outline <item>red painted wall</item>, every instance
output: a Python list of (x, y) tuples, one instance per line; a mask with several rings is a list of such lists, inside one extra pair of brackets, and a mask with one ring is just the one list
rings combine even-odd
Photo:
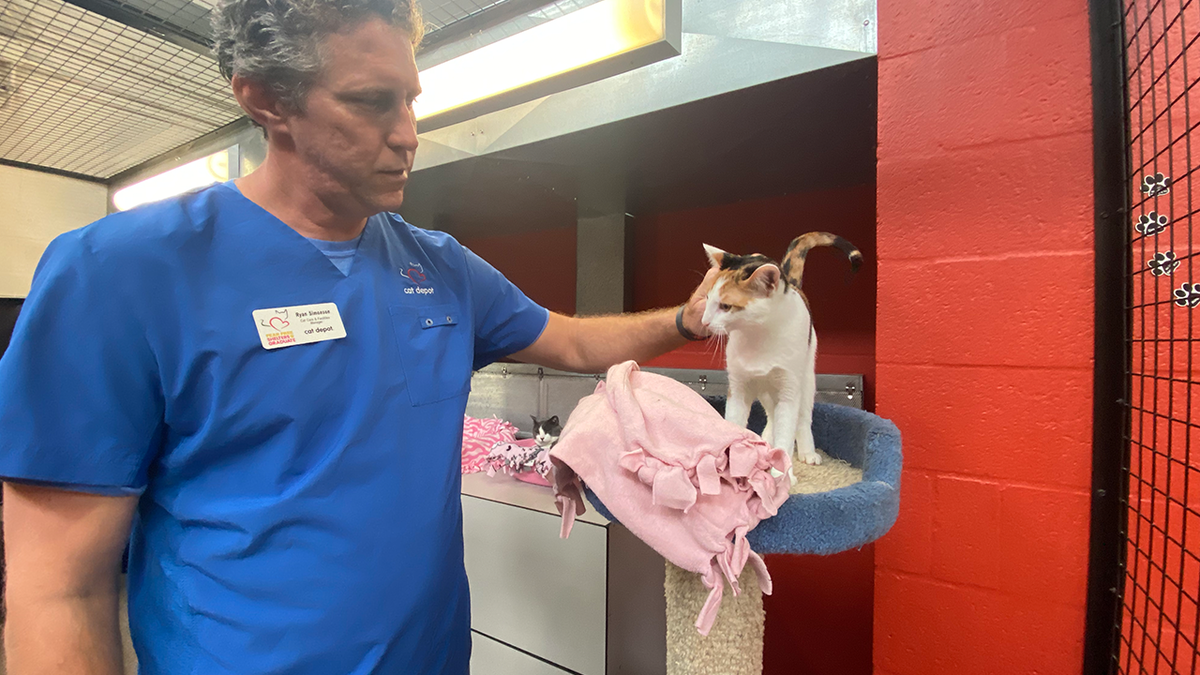
[(1081, 672), (1088, 540), (1092, 356), (1092, 167), (1087, 3), (1082, 0), (987, 2), (972, 0), (887, 0), (880, 3), (878, 226), (877, 410), (897, 423), (904, 436), (905, 466), (899, 523), (876, 546), (874, 661), (878, 675), (1068, 674)]
[(523, 233), (488, 237), (464, 238), (460, 242), (495, 267), (534, 301), (553, 311), (568, 315), (575, 314), (576, 290), (576, 229), (572, 226)]

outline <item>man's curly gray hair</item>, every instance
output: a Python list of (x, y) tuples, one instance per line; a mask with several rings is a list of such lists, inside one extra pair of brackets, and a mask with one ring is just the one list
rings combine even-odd
[(323, 66), (321, 43), (329, 36), (355, 23), (377, 17), (407, 32), (415, 47), (423, 36), (424, 26), (415, 0), (220, 0), (213, 12), (213, 48), (222, 74), (229, 80), (236, 74), (263, 83), (271, 89), (285, 106), (294, 111), (303, 111), (304, 100)]

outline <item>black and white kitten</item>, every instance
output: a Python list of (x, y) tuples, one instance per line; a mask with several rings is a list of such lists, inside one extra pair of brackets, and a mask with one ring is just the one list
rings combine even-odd
[(562, 427), (557, 416), (553, 416), (543, 421), (539, 421), (536, 417), (531, 415), (533, 423), (533, 436), (538, 446), (546, 450), (550, 450), (557, 442), (562, 432)]

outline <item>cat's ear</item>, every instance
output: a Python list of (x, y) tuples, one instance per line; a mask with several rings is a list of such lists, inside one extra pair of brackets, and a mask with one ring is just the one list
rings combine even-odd
[(533, 425), (535, 429), (538, 427), (539, 423), (535, 415), (530, 415)]
[(559, 420), (557, 416), (553, 416), (547, 420), (547, 424), (554, 425), (555, 425), (559, 424)]
[(704, 249), (713, 268), (720, 268), (727, 254), (728, 253), (720, 249), (707, 244), (703, 244)]
[(780, 282), (781, 276), (781, 272), (779, 268), (773, 264), (764, 264), (754, 271), (749, 280), (750, 286), (769, 294), (774, 292)]

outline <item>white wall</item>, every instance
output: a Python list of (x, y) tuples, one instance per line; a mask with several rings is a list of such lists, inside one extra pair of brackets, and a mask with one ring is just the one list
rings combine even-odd
[(59, 234), (89, 224), (107, 214), (108, 189), (105, 185), (29, 170), (0, 165), (0, 297), (25, 297), (28, 293), (34, 270), (47, 245)]

